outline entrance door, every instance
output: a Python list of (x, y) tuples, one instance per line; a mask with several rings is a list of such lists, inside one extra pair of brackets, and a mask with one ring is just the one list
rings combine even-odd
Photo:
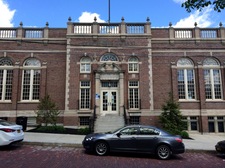
[(118, 109), (117, 104), (118, 99), (117, 96), (117, 91), (109, 90), (105, 91), (102, 91), (101, 98), (102, 101), (101, 102), (102, 112), (105, 113), (113, 113), (117, 112), (117, 107)]

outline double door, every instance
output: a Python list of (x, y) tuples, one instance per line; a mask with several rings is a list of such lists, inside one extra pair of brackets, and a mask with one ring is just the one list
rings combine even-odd
[(101, 109), (102, 113), (116, 113), (118, 110), (118, 95), (117, 90), (103, 90), (101, 93)]

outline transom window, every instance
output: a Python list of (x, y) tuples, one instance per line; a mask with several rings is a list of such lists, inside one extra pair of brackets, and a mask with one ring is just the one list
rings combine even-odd
[(103, 81), (101, 82), (102, 86), (103, 87), (118, 87), (118, 82), (116, 81)]
[(13, 66), (11, 65), (13, 65), (12, 61), (8, 58), (4, 58), (0, 59), (0, 101), (11, 101), (12, 95), (12, 86), (13, 72), (13, 68), (12, 70)]
[(116, 55), (112, 53), (108, 53), (104, 55), (103, 55), (100, 60), (102, 62), (108, 62), (109, 61), (114, 62), (118, 61), (118, 59)]
[(138, 58), (134, 57), (131, 57), (128, 61), (128, 71), (131, 72), (138, 72), (139, 71), (139, 67)]
[(218, 99), (222, 99), (222, 87), (221, 78), (220, 65), (218, 61), (214, 59), (210, 58), (206, 58), (203, 63), (204, 73), (205, 93), (206, 99), (211, 100), (209, 99), (213, 100)]
[(40, 61), (34, 58), (29, 58), (24, 62), (23, 69), (24, 67), (23, 74), (22, 91), (22, 100), (25, 101), (39, 101), (40, 91), (40, 76), (41, 72), (40, 67), (41, 69), (41, 65)]
[(88, 57), (83, 57), (80, 61), (80, 72), (83, 73), (90, 73), (91, 71), (91, 59)]
[(183, 59), (179, 59), (177, 63), (178, 70), (177, 70), (178, 88), (178, 93), (179, 99), (189, 100), (194, 99), (195, 99), (195, 80), (194, 71), (194, 67), (193, 62), (186, 58), (181, 58)]

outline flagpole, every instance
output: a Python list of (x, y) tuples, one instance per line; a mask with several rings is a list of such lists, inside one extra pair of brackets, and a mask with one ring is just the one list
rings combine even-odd
[(110, 0), (108, 0), (108, 22), (110, 25)]

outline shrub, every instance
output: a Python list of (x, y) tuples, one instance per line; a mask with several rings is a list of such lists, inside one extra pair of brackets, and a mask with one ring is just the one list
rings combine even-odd
[(52, 101), (49, 95), (47, 95), (42, 99), (41, 99), (40, 103), (37, 108), (36, 115), (37, 113), (37, 119), (45, 124), (45, 126), (48, 126), (48, 124), (52, 124), (52, 125), (56, 126), (57, 119), (59, 114), (60, 114), (60, 112), (54, 101)]
[(189, 138), (189, 136), (188, 132), (184, 131), (181, 132), (181, 137), (184, 138)]
[(40, 126), (42, 127), (38, 127), (36, 130), (37, 132), (50, 133), (65, 133), (66, 131), (66, 129), (62, 126)]
[(181, 135), (181, 133), (184, 129), (185, 130), (186, 123), (182, 120), (182, 116), (179, 108), (179, 104), (174, 100), (172, 95), (170, 92), (169, 97), (169, 98), (166, 102), (162, 107), (163, 112), (162, 113), (160, 116), (160, 122), (162, 125), (163, 129), (164, 129), (170, 133), (173, 134), (177, 135)]
[(89, 128), (87, 127), (83, 128), (78, 129), (77, 133), (81, 135), (86, 135), (90, 133), (91, 132)]

